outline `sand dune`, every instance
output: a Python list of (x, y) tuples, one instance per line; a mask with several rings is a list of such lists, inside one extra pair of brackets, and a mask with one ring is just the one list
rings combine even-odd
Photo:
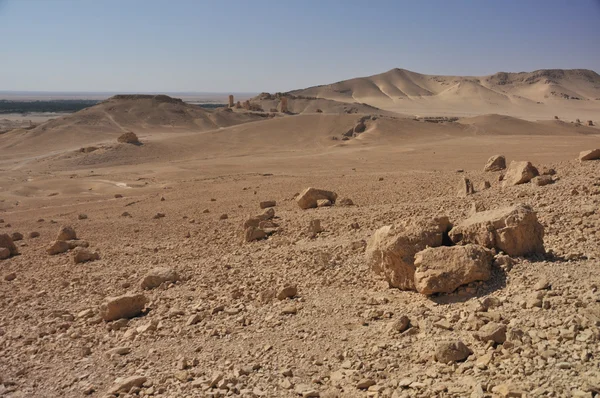
[(593, 71), (581, 69), (571, 70), (540, 70), (532, 72), (510, 73), (499, 72), (493, 75), (476, 77), (468, 76), (444, 76), (426, 75), (401, 69), (394, 69), (381, 74), (342, 81), (332, 84), (291, 91), (292, 95), (330, 99), (335, 101), (364, 103), (387, 110), (406, 113), (415, 113), (425, 115), (451, 114), (460, 115), (472, 115), (492, 113), (500, 113), (530, 118), (550, 118), (556, 115), (572, 118), (593, 118), (600, 109), (600, 75)]

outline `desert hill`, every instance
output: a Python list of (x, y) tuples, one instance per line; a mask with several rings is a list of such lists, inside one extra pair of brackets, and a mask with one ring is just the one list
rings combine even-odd
[(343, 113), (354, 114), (352, 113), (366, 114), (371, 113), (393, 115), (393, 112), (385, 111), (371, 105), (350, 101), (339, 101), (330, 99), (300, 96), (279, 93), (273, 94), (264, 92), (251, 99), (250, 102), (260, 106), (264, 111), (279, 110), (280, 103), (283, 96), (287, 97), (288, 103), (288, 111), (293, 114), (316, 113), (331, 113), (338, 114)]
[(94, 106), (66, 116), (51, 120), (27, 132), (17, 131), (4, 134), (0, 147), (15, 150), (22, 148), (30, 149), (31, 146), (39, 146), (47, 150), (56, 150), (85, 145), (106, 140), (112, 140), (124, 132), (131, 130), (141, 134), (155, 132), (206, 131), (252, 121), (261, 120), (263, 116), (253, 113), (237, 113), (227, 109), (208, 110), (165, 95), (116, 95)]
[(385, 73), (342, 81), (332, 84), (291, 91), (291, 95), (329, 99), (334, 101), (363, 103), (387, 110), (428, 115), (448, 114), (463, 115), (473, 115), (491, 113), (500, 113), (531, 118), (548, 118), (558, 115), (575, 118), (592, 118), (595, 112), (600, 111), (600, 75), (593, 71), (582, 69), (567, 70), (555, 69), (538, 70), (533, 72), (510, 73), (502, 72), (487, 76), (449, 76), (427, 75), (401, 69), (393, 69)]

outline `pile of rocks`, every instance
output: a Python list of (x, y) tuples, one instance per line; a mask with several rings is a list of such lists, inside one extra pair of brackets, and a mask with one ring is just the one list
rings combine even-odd
[(71, 250), (75, 250), (73, 257), (73, 261), (77, 264), (91, 261), (95, 261), (100, 259), (99, 253), (88, 250), (89, 246), (88, 242), (78, 239), (75, 230), (69, 226), (62, 226), (59, 230), (56, 239), (46, 250), (47, 253), (51, 255), (55, 255), (67, 252)]
[(453, 228), (447, 216), (439, 217), (429, 220), (421, 220), (411, 221), (399, 226), (385, 226), (376, 231), (369, 241), (366, 250), (366, 256), (371, 269), (385, 278), (390, 286), (406, 290), (415, 290), (426, 295), (452, 292), (460, 286), (476, 281), (486, 281), (490, 279), (495, 254), (502, 252), (509, 256), (524, 256), (544, 253), (543, 237), (544, 230), (531, 207), (524, 205), (517, 205), (504, 208), (476, 213)]

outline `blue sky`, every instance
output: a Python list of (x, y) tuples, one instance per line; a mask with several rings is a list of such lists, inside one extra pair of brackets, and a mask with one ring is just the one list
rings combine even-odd
[(398, 67), (429, 74), (485, 75), (500, 71), (528, 71), (544, 68), (586, 68), (600, 72), (600, 0), (474, 0), (470, 1), (284, 0), (226, 0), (0, 0), (0, 90), (93, 91), (180, 91), (234, 92), (283, 91), (379, 73)]

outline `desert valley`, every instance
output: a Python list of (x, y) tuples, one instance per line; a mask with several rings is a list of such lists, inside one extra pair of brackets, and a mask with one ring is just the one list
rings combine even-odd
[(427, 75), (394, 68), (386, 73), (281, 93), (263, 93), (248, 99), (233, 98), (223, 107), (206, 108), (166, 95), (116, 95), (79, 111), (9, 128), (0, 135), (0, 397), (25, 397), (595, 397), (600, 392), (600, 76), (595, 71), (553, 69), (475, 77)]

